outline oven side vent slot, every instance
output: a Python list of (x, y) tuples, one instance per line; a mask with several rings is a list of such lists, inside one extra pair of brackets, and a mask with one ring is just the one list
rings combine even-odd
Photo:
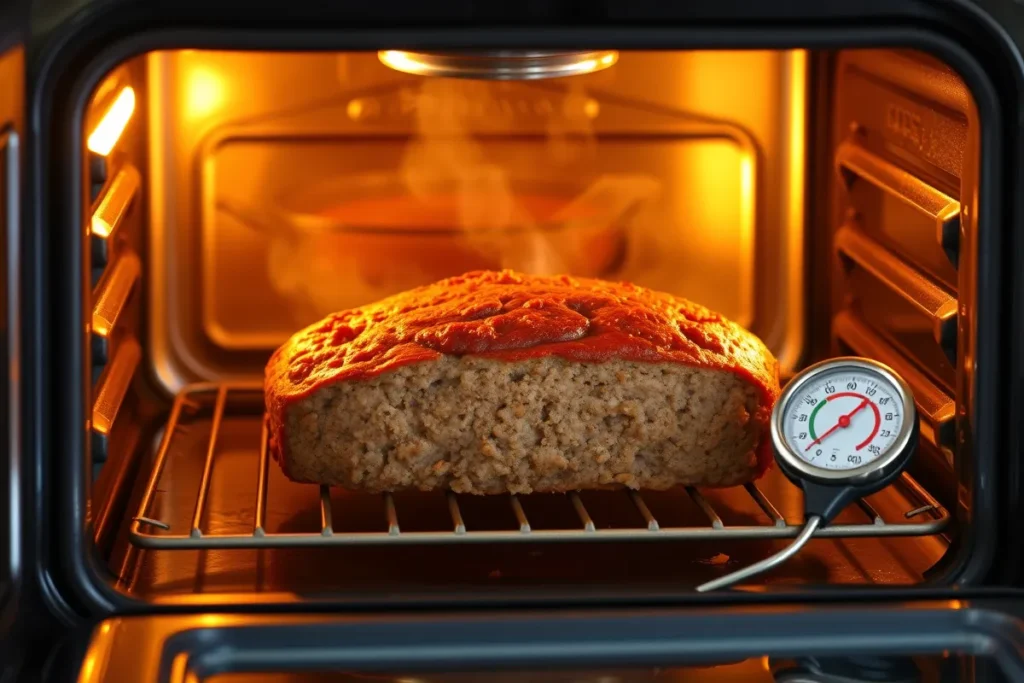
[(893, 368), (910, 384), (918, 407), (922, 437), (939, 449), (951, 464), (952, 452), (955, 433), (954, 421), (955, 415), (955, 403), (953, 398), (935, 384), (867, 325), (851, 312), (843, 311), (836, 316), (833, 323), (833, 335), (838, 343), (848, 348), (855, 354), (873, 358)]
[(117, 238), (117, 234), (132, 206), (141, 184), (140, 174), (134, 166), (127, 164), (117, 174), (92, 215), (90, 228), (91, 234), (92, 265), (94, 272), (102, 271), (111, 259), (111, 246)]
[(141, 348), (134, 339), (127, 339), (119, 345), (115, 356), (104, 372), (100, 379), (93, 404), (92, 415), (93, 452), (95, 456), (106, 453), (108, 440), (141, 359)]
[(92, 291), (87, 339), (92, 393), (91, 463), (96, 477), (109, 457), (107, 452), (128, 453), (138, 435), (131, 418), (140, 406), (132, 388), (142, 357), (140, 333), (144, 260), (143, 228), (147, 208), (142, 173), (146, 166), (147, 138), (145, 107), (145, 65), (143, 60), (133, 60), (123, 64), (105, 78), (97, 87), (83, 121), (86, 137), (84, 152), (89, 161), (90, 214), (84, 216), (85, 266), (91, 277)]
[[(883, 226), (879, 216), (871, 216), (874, 227), (888, 246), (942, 279), (950, 279), (955, 286), (955, 270), (959, 264), (960, 218), (960, 202), (909, 172), (865, 149), (855, 142), (848, 140), (840, 144), (835, 154), (837, 167), (851, 201), (851, 218), (863, 220), (865, 213), (899, 216), (900, 226)], [(941, 249), (952, 270), (937, 262), (936, 248)], [(870, 188), (858, 187), (865, 182)], [(862, 194), (865, 201), (857, 202)]]
[(959, 465), (954, 462), (964, 443), (957, 424), (966, 413), (962, 364), (970, 339), (962, 335), (972, 313), (965, 297), (973, 266), (973, 224), (977, 121), (968, 87), (952, 69), (927, 55), (903, 50), (875, 49), (840, 52), (834, 63), (830, 133), (833, 175), (828, 219), (830, 232), (831, 328), (832, 352), (864, 355), (888, 364), (905, 377), (915, 393), (921, 430), (921, 447), (911, 472), (947, 505), (957, 505)]
[(101, 368), (109, 362), (111, 338), (117, 328), (120, 319), (135, 289), (141, 273), (141, 263), (138, 256), (129, 252), (119, 258), (94, 298), (94, 306), (92, 316), (92, 360), (94, 367)]
[[(926, 341), (921, 339), (923, 333), (930, 333), (932, 340), (951, 366), (956, 360), (957, 318), (958, 303), (954, 296), (848, 223), (838, 229), (834, 239), (835, 248), (843, 259), (848, 297), (866, 308), (884, 308), (878, 316), (867, 316), (894, 341), (909, 350), (911, 356), (916, 355), (914, 349), (921, 349), (920, 356), (930, 350)], [(926, 367), (935, 365), (929, 356), (917, 359)]]

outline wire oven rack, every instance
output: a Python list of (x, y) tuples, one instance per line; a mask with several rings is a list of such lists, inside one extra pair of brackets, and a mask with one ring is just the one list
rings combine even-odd
[[(700, 525), (666, 526), (654, 517), (641, 491), (625, 490), (636, 513), (636, 526), (606, 528), (597, 526), (580, 496), (572, 492), (566, 496), (579, 523), (575, 529), (539, 529), (532, 526), (518, 495), (505, 496), (516, 523), (507, 529), (479, 529), (464, 516), (456, 495), (445, 492), (450, 525), (443, 529), (405, 531), (401, 529), (399, 511), (393, 494), (383, 493), (383, 516), (379, 531), (336, 532), (329, 486), (319, 486), (320, 528), (306, 532), (267, 531), (267, 503), (269, 455), (265, 422), (260, 435), (254, 514), (250, 533), (215, 533), (201, 530), (210, 490), (211, 476), (218, 453), (218, 437), (232, 392), (247, 392), (251, 396), (262, 390), (258, 385), (210, 383), (191, 385), (178, 394), (171, 411), (136, 515), (129, 528), (129, 539), (137, 547), (168, 550), (251, 549), (366, 545), (464, 543), (648, 541), (779, 539), (796, 537), (802, 526), (790, 524), (754, 482), (741, 487), (766, 517), (764, 524), (727, 525), (710, 501), (695, 487), (680, 488), (678, 495), (690, 498), (704, 516)], [(196, 453), (179, 452), (171, 447), (178, 434), (183, 413), (196, 412), (213, 398), (210, 432), (188, 533), (175, 532), (166, 522), (148, 515), (169, 457), (195, 457)], [(951, 520), (948, 512), (908, 473), (895, 485), (920, 505), (903, 512), (901, 521), (886, 520), (867, 500), (856, 503), (871, 521), (864, 523), (838, 523), (815, 532), (815, 538), (895, 537), (924, 536), (941, 533)]]

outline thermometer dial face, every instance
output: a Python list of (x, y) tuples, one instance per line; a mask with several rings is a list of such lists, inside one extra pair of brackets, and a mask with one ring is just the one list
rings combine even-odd
[(786, 415), (785, 437), (790, 448), (809, 464), (828, 470), (846, 470), (858, 468), (881, 457), (891, 449), (901, 431), (905, 418), (902, 402), (894, 388), (879, 376), (863, 370), (839, 368), (825, 373), (804, 385), (798, 395), (794, 395)]
[(869, 359), (851, 358), (836, 358), (806, 369), (790, 382), (775, 408), (773, 417), (772, 434), (777, 455), (791, 475), (808, 476), (815, 479), (860, 481), (881, 477), (914, 448), (911, 439), (916, 431), (917, 416), (910, 388), (890, 369)]

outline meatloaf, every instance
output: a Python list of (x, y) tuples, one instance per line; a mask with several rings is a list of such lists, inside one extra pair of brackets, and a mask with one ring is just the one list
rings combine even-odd
[(529, 276), (510, 271), (481, 271), (439, 281), (359, 308), (338, 312), (299, 332), (274, 353), (266, 369), (265, 392), (271, 453), (290, 479), (372, 492), (443, 489), (472, 494), (551, 492), (614, 487), (665, 489), (679, 484), (717, 487), (741, 484), (761, 476), (771, 461), (767, 434), (770, 411), (779, 393), (777, 363), (761, 341), (738, 325), (692, 302), (630, 284), (560, 276)]

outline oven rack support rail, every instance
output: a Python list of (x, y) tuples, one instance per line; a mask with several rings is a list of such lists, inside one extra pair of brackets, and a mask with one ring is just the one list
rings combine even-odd
[[(535, 529), (530, 522), (517, 495), (505, 496), (518, 526), (507, 530), (474, 530), (472, 520), (465, 520), (455, 494), (445, 492), (451, 526), (445, 530), (402, 531), (395, 499), (390, 493), (382, 493), (384, 514), (380, 531), (335, 532), (329, 486), (319, 486), (320, 529), (316, 531), (279, 533), (266, 530), (269, 454), (266, 422), (261, 430), (255, 510), (251, 533), (212, 533), (201, 530), (217, 448), (218, 435), (232, 391), (260, 392), (260, 385), (204, 383), (187, 386), (176, 398), (136, 515), (132, 519), (128, 535), (132, 544), (145, 549), (181, 550), (258, 549), (371, 545), (539, 542), (668, 541), (783, 539), (796, 537), (803, 526), (788, 523), (757, 485), (751, 482), (742, 487), (770, 522), (762, 525), (727, 525), (709, 501), (694, 486), (682, 489), (703, 513), (706, 524), (665, 527), (653, 516), (640, 491), (625, 490), (638, 514), (636, 527), (598, 528), (578, 493), (567, 494), (580, 526), (572, 529)], [(188, 533), (175, 533), (167, 523), (148, 515), (185, 408), (198, 409), (197, 397), (208, 400), (213, 397), (211, 428), (201, 477)], [(866, 500), (856, 503), (871, 522), (836, 524), (816, 531), (814, 538), (862, 538), (926, 536), (941, 533), (950, 522), (950, 515), (911, 475), (904, 473), (898, 483), (920, 506), (906, 511), (899, 522), (887, 520)], [(928, 521), (910, 521), (925, 515)]]

